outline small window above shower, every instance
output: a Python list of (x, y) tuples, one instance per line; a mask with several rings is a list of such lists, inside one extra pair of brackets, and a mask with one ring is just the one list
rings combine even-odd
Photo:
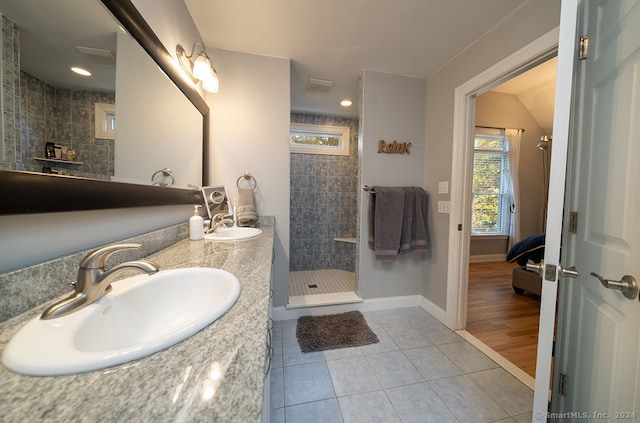
[(291, 153), (317, 154), (334, 155), (349, 155), (349, 142), (350, 134), (349, 127), (330, 126), (322, 125), (291, 123), (290, 134), (290, 149)]

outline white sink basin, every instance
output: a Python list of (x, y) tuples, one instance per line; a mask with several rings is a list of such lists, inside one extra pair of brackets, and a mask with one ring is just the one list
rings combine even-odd
[(253, 238), (258, 236), (262, 234), (262, 230), (257, 228), (247, 227), (230, 227), (228, 228), (221, 228), (217, 229), (215, 233), (205, 234), (204, 238), (208, 240), (223, 241), (235, 241)]
[(9, 370), (27, 375), (42, 376), (70, 374), (100, 369), (131, 361), (167, 348), (191, 336), (219, 318), (234, 305), (240, 293), (240, 282), (230, 273), (219, 269), (201, 268), (185, 268), (161, 271), (151, 276), (143, 274), (114, 282), (110, 293), (96, 302), (66, 316), (49, 320), (40, 320), (39, 316), (25, 325), (9, 342), (3, 354), (3, 363)]

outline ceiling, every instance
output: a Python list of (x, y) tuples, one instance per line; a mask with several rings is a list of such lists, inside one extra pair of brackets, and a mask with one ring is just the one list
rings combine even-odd
[(548, 135), (552, 135), (553, 131), (553, 119), (555, 95), (555, 86), (557, 67), (557, 56), (517, 76), (494, 88), (490, 91), (516, 95), (531, 114), (539, 125)]
[[(207, 47), (274, 56), (291, 58), (291, 109), (297, 111), (348, 116), (358, 116), (359, 80), (362, 70), (368, 70), (421, 77), (429, 76), (465, 49), (484, 33), (523, 4), (527, 0), (349, 0), (298, 1), (294, 0), (248, 0), (234, 1), (212, 0), (184, 0)], [(334, 85), (328, 93), (306, 92), (309, 77), (334, 81)], [(344, 98), (353, 99), (353, 106), (348, 109), (342, 108), (338, 102)], [(221, 85), (224, 84), (224, 75), (220, 75)]]

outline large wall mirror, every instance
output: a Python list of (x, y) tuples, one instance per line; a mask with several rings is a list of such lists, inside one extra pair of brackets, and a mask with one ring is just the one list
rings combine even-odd
[[(52, 2), (37, 0), (7, 0), (0, 5), (2, 20), (2, 80), (0, 132), (2, 139), (0, 146), (0, 192), (5, 200), (0, 207), (0, 214), (61, 211), (192, 203), (198, 199), (198, 192), (190, 188), (207, 184), (208, 106), (195, 88), (173, 64), (173, 59), (129, 0), (59, 0)], [(72, 66), (90, 69), (92, 76), (79, 76), (68, 70)]]

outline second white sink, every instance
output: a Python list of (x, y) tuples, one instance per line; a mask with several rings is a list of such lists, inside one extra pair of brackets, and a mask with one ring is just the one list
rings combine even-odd
[(42, 320), (38, 317), (28, 323), (10, 340), (3, 355), (3, 363), (9, 370), (28, 375), (41, 376), (71, 374), (104, 368), (141, 358), (171, 346), (193, 335), (220, 317), (233, 306), (240, 294), (240, 283), (232, 274), (221, 269), (201, 268), (185, 268), (161, 271), (154, 275), (139, 275), (114, 282), (110, 293), (94, 303), (69, 315), (49, 320)]
[(235, 241), (253, 238), (258, 236), (262, 234), (262, 230), (258, 228), (248, 227), (231, 227), (227, 228), (218, 228), (215, 233), (205, 234), (204, 238), (207, 240), (222, 241)]

